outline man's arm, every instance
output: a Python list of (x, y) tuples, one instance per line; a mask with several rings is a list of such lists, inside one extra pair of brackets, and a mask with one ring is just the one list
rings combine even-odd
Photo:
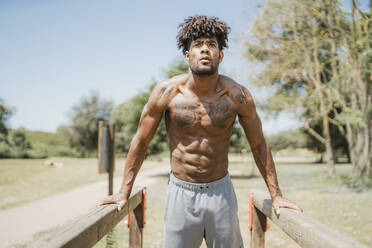
[(255, 162), (267, 186), (273, 202), (273, 206), (276, 213), (278, 216), (280, 213), (279, 207), (284, 207), (296, 209), (302, 211), (296, 204), (283, 197), (278, 182), (275, 166), (269, 145), (267, 144), (263, 135), (261, 121), (256, 111), (255, 105), (252, 97), (248, 90), (241, 86), (240, 92), (235, 95), (235, 97), (238, 101), (238, 113), (239, 121), (244, 130), (246, 136), (251, 148)]
[(159, 84), (154, 89), (149, 99), (142, 112), (137, 131), (131, 142), (125, 165), (123, 178), (119, 193), (109, 196), (101, 202), (101, 205), (106, 204), (115, 203), (119, 204), (117, 209), (120, 211), (127, 201), (131, 193), (136, 176), (144, 160), (147, 149), (152, 139), (155, 134), (161, 120), (163, 112), (166, 108), (167, 104), (167, 100), (163, 93), (166, 88)]

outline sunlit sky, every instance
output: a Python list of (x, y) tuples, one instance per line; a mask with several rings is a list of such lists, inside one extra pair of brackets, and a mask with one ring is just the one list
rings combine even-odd
[[(8, 123), (13, 128), (24, 127), (28, 129), (54, 132), (60, 124), (68, 124), (68, 113), (72, 106), (77, 103), (82, 96), (88, 95), (91, 90), (97, 90), (102, 97), (112, 99), (115, 104), (119, 104), (145, 88), (154, 79), (159, 81), (165, 78), (165, 68), (183, 54), (176, 47), (177, 26), (188, 16), (198, 14), (216, 16), (225, 21), (231, 26), (232, 31), (222, 66), (224, 71), (253, 92), (254, 99), (260, 98), (262, 93), (255, 90), (249, 82), (249, 77), (258, 70), (258, 65), (246, 61), (242, 56), (241, 41), (259, 10), (258, 5), (264, 5), (264, 1), (253, 0), (216, 1), (176, 1), (172, 0), (162, 1), (66, 0), (62, 1), (54, 0), (0, 0), (0, 98), (4, 99), (5, 103), (16, 110)], [(299, 123), (286, 114), (277, 119), (263, 120), (265, 134), (270, 134), (294, 127), (298, 127)]]

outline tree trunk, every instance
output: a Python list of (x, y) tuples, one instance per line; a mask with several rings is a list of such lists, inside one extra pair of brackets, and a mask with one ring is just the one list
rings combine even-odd
[(319, 104), (320, 115), (322, 119), (323, 129), (323, 137), (325, 141), (327, 163), (328, 167), (328, 171), (330, 175), (335, 175), (335, 170), (333, 150), (331, 143), (331, 138), (330, 134), (328, 116), (329, 110), (326, 106), (325, 95), (323, 94), (324, 90), (324, 86), (321, 80), (320, 75), (321, 74), (320, 65), (318, 57), (318, 51), (319, 47), (318, 40), (314, 37), (316, 37), (317, 27), (313, 25), (312, 30), (313, 40), (313, 49), (314, 71), (313, 82), (314, 84), (318, 102)]
[(370, 177), (372, 177), (372, 172), (371, 168), (372, 160), (372, 118), (371, 113), (368, 117), (369, 136), (369, 151), (367, 164), (366, 169), (366, 175)]
[(361, 176), (366, 175), (370, 173), (370, 160), (371, 156), (370, 151), (370, 141), (371, 139), (369, 133), (368, 127), (355, 126), (354, 127), (347, 123), (347, 138), (349, 146), (350, 155), (353, 168), (353, 173)]
[(323, 135), (325, 140), (326, 152), (327, 163), (328, 167), (328, 171), (330, 175), (334, 175), (335, 174), (335, 170), (334, 153), (333, 148), (331, 144), (331, 139), (329, 127), (329, 120), (328, 122), (327, 116), (323, 117)]

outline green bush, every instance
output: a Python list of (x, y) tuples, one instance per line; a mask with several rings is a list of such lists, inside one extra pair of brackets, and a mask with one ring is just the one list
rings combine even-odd
[(286, 130), (288, 131), (283, 131), (277, 134), (273, 135), (267, 137), (267, 142), (269, 143), (270, 147), (273, 151), (278, 151), (286, 149), (290, 149), (305, 148), (306, 146), (306, 136), (299, 130)]

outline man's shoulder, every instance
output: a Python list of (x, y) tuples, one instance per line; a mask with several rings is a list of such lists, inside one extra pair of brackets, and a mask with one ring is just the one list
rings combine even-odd
[(225, 88), (228, 90), (229, 96), (233, 98), (233, 100), (240, 104), (244, 103), (245, 101), (250, 100), (251, 96), (250, 93), (246, 87), (240, 84), (231, 78), (227, 76), (223, 75), (220, 75), (220, 78), (224, 88)]
[(187, 78), (187, 74), (183, 74), (176, 76), (158, 83), (153, 90), (149, 101), (150, 103), (155, 104), (161, 107), (162, 108), (166, 108), (169, 103), (174, 96), (176, 96), (179, 91), (179, 88), (186, 82)]
[(172, 87), (170, 88), (179, 87), (181, 85), (185, 84), (188, 78), (188, 74), (180, 74), (165, 80), (158, 84), (164, 87)]
[(158, 83), (156, 87), (156, 89), (161, 91), (163, 95), (169, 95), (169, 93), (176, 91), (180, 88), (179, 87), (185, 84), (187, 80), (187, 74), (181, 74), (168, 79), (167, 79)]

